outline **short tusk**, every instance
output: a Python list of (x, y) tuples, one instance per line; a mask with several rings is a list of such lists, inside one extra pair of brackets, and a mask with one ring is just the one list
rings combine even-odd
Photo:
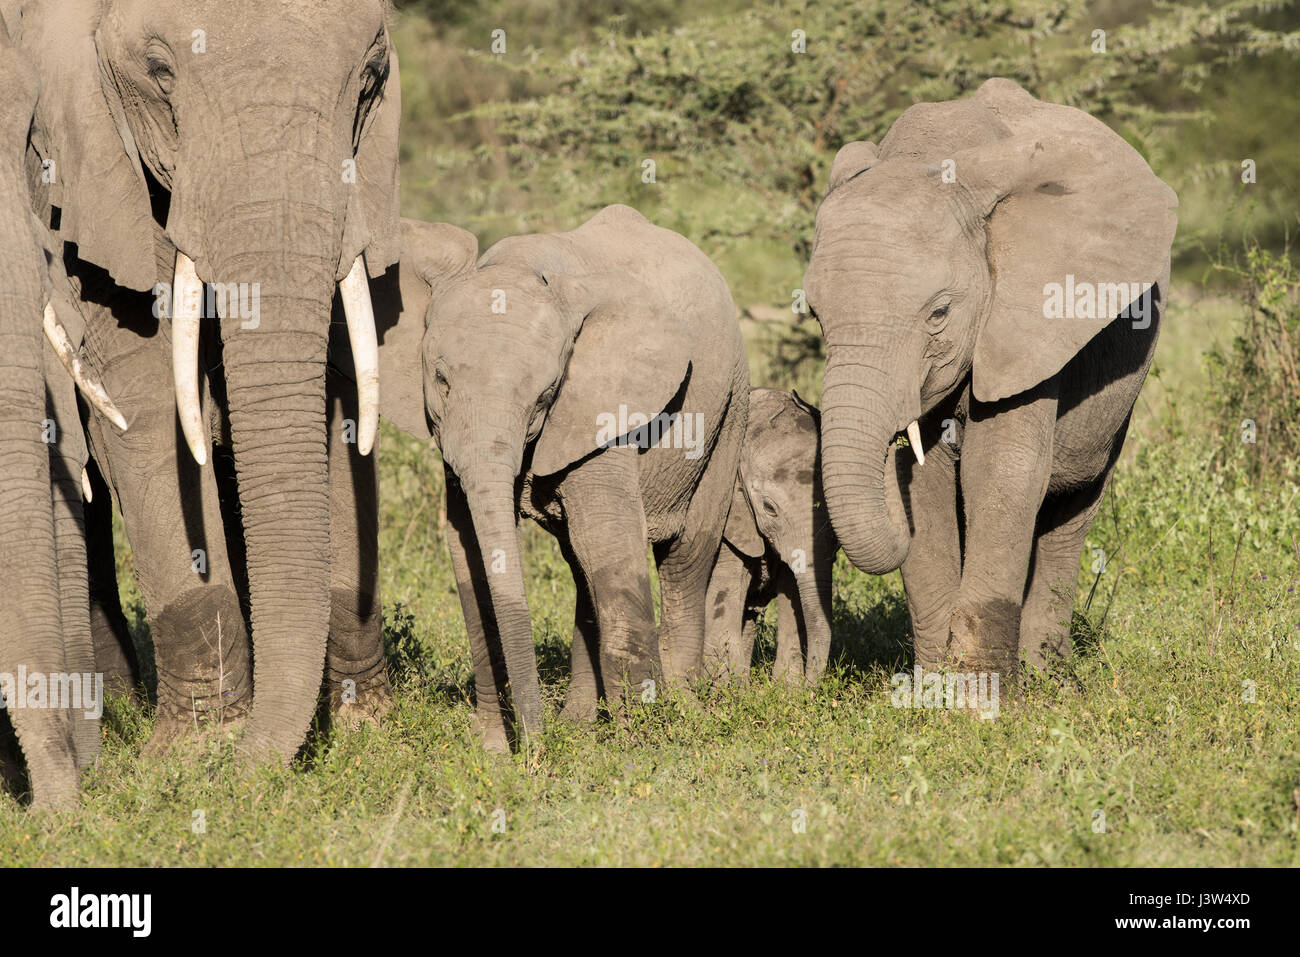
[(925, 457), (922, 445), (918, 420), (914, 420), (907, 426), (907, 434), (910, 446), (915, 456), (918, 466), (924, 466), (925, 462)]
[(92, 488), (87, 470), (84, 467), (81, 471), (81, 484), (84, 498), (87, 503), (93, 502)]
[(198, 357), (203, 286), (197, 275), (193, 261), (177, 250), (172, 293), (172, 363), (178, 413), (184, 435), (195, 460), (201, 466), (206, 464), (208, 436), (203, 424), (198, 388)]
[(372, 450), (377, 432), (379, 415), (379, 379), (377, 335), (364, 255), (357, 256), (348, 274), (339, 284), (343, 308), (345, 313), (358, 393), (358, 430), (357, 443), (359, 454), (368, 455)]
[(87, 400), (121, 431), (127, 431), (127, 424), (121, 413), (115, 406), (104, 387), (92, 373), (83, 367), (76, 348), (66, 330), (58, 318), (52, 302), (45, 305), (43, 324), (45, 335), (59, 360)]

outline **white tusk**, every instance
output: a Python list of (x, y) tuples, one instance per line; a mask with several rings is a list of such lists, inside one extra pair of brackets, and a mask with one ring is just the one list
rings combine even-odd
[(89, 477), (85, 467), (81, 471), (81, 484), (84, 498), (87, 503), (93, 502), (92, 488)]
[(184, 435), (195, 460), (201, 466), (206, 464), (208, 436), (203, 424), (198, 388), (198, 356), (203, 284), (198, 278), (193, 261), (177, 250), (172, 295), (172, 363), (178, 413)]
[(127, 431), (127, 424), (121, 413), (115, 406), (103, 386), (93, 374), (82, 366), (77, 350), (55, 312), (53, 302), (45, 305), (43, 326), (46, 337), (59, 360), (87, 400), (121, 431)]
[(918, 420), (914, 420), (907, 426), (907, 434), (910, 446), (915, 456), (918, 466), (924, 466), (925, 462), (924, 452), (922, 446)]
[(379, 379), (377, 335), (364, 255), (357, 256), (348, 274), (339, 284), (341, 297), (346, 319), (358, 392), (358, 426), (357, 447), (361, 455), (368, 455), (373, 447), (378, 427), (379, 411)]

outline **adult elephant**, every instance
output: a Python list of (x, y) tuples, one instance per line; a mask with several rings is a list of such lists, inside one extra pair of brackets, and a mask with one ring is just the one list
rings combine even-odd
[(96, 669), (90, 634), (86, 558), (81, 495), (86, 449), (71, 372), (89, 398), (120, 424), (120, 415), (76, 360), (71, 336), (58, 316), (76, 317), (66, 298), (66, 277), (44, 248), (45, 232), (31, 215), (22, 151), (37, 97), (37, 75), (20, 59), (0, 21), (0, 247), (3, 281), (0, 291), (0, 539), (0, 697), (26, 760), (34, 806), (61, 806), (75, 803), (80, 772), (93, 762), (99, 751), (98, 691), (93, 678)]
[[(366, 275), (380, 275), (398, 258), (397, 133), (400, 109), (397, 68), (381, 0), (349, 0), (324, 6), (286, 0), (192, 0), (168, 5), (138, 0), (0, 0), (44, 82), (28, 149), (32, 180), (44, 190), (35, 198), (64, 253), (86, 322), (84, 353), (119, 403), (132, 429), (125, 435), (98, 415), (89, 424), (92, 451), (121, 507), (153, 633), (159, 677), (158, 743), (187, 728), (199, 711), (223, 719), (249, 707), (248, 642), (231, 555), (246, 550), (248, 612), (255, 648), (256, 699), (243, 740), (251, 756), (291, 758), (303, 741), (319, 692), (335, 596), (355, 593), (353, 569), (340, 569), (331, 538), (331, 471), (371, 449), (377, 425), (377, 363)], [(336, 287), (347, 306), (347, 330), (360, 372), (355, 419), (328, 436), (326, 356)], [(238, 490), (239, 534), (226, 542), (219, 485), (208, 454), (215, 423), (228, 432)], [(366, 636), (377, 641), (378, 601), (370, 603)]]
[[(1033, 665), (1069, 652), (1069, 624), (1081, 548), (1122, 445), (1131, 410), (1150, 363), (1167, 294), (1177, 198), (1133, 148), (1099, 121), (1075, 109), (1040, 102), (1008, 79), (991, 79), (967, 100), (912, 106), (896, 121), (878, 149), (865, 141), (844, 146), (834, 162), (805, 281), (808, 301), (821, 323), (828, 351), (822, 405), (823, 477), (827, 506), (843, 550), (858, 569), (878, 575), (902, 567), (919, 664), (961, 663), (964, 668), (1015, 674), (1018, 650)], [(895, 438), (906, 428), (917, 462), (896, 452)]]

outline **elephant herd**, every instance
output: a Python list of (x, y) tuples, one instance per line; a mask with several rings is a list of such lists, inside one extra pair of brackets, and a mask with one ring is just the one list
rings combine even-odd
[[(448, 544), (473, 656), (477, 729), (491, 750), (539, 731), (544, 720), (517, 521), (526, 515), (555, 536), (576, 582), (572, 672), (563, 715), (582, 722), (714, 679), (748, 675), (757, 613), (774, 596), (780, 603), (776, 669), (786, 681), (817, 683), (830, 650), (831, 568), (838, 550), (871, 575), (901, 569), (919, 666), (1006, 674), (1069, 654), (1068, 622), (1081, 548), (1116, 460), (1152, 354), (1167, 293), (1177, 198), (1123, 139), (1080, 110), (1039, 101), (1009, 80), (991, 79), (964, 99), (910, 106), (880, 143), (850, 142), (834, 158), (802, 288), (824, 334), (827, 360), (820, 412), (794, 394), (750, 387), (745, 349), (727, 281), (698, 247), (626, 206), (609, 206), (570, 232), (507, 237), (484, 252), (466, 230), (399, 218), (399, 73), (382, 0), (314, 4), (289, 0), (0, 0), (0, 233), (4, 270), (0, 299), (0, 685), (35, 805), (70, 805), (99, 748), (99, 722), (54, 693), (32, 701), (33, 682), (93, 675), (130, 687), (137, 678), (116, 595), (109, 496), (121, 513), (154, 644), (157, 684), (153, 753), (202, 725), (237, 725), (247, 761), (293, 759), (324, 696), (333, 720), (379, 720), (390, 700), (379, 609), (377, 418), (438, 446), (446, 471)], [(661, 600), (656, 621), (646, 544), (657, 566)]]

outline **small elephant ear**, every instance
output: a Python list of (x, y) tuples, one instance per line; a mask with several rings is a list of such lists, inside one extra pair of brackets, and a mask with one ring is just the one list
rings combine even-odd
[(399, 157), (401, 104), (400, 77), (397, 53), (389, 40), (387, 76), (379, 99), (369, 111), (355, 157), (356, 181), (348, 207), (348, 225), (340, 268), (345, 272), (357, 254), (365, 250), (368, 273), (373, 279), (381, 276), (401, 256), (403, 240), (399, 203), (400, 173)]
[(877, 149), (873, 143), (866, 141), (856, 141), (844, 145), (837, 153), (833, 161), (827, 189), (828, 194), (849, 180), (872, 167), (878, 159)]
[(553, 286), (565, 312), (574, 317), (576, 337), (564, 376), (534, 449), (531, 470), (540, 477), (558, 472), (618, 438), (609, 431), (610, 422), (626, 422), (626, 417), (637, 413), (651, 419), (663, 411), (680, 391), (689, 373), (696, 340), (693, 328), (673, 312), (646, 303), (634, 293), (605, 281), (560, 275), (546, 277), (547, 284)]
[[(444, 223), (428, 223), (403, 218), (400, 265), (370, 283), (378, 340), (381, 416), (416, 439), (426, 440), (431, 437), (424, 395), (423, 349), (428, 331), (427, 322), (435, 289), (442, 290), (459, 276), (474, 270), (478, 243), (472, 233)], [(353, 376), (350, 353), (346, 357), (335, 354), (346, 352), (346, 337), (336, 336), (331, 339), (331, 360), (349, 376)], [(345, 323), (336, 297), (334, 323)]]
[(723, 534), (723, 538), (742, 554), (752, 558), (761, 558), (766, 550), (766, 545), (758, 529), (755, 517), (741, 482), (736, 481)]
[(58, 63), (58, 71), (46, 71), (31, 143), (46, 165), (44, 173), (50, 180), (50, 202), (61, 209), (57, 239), (76, 244), (79, 258), (104, 268), (118, 284), (137, 291), (150, 291), (159, 278), (154, 244), (156, 231), (145, 178), (134, 139), (125, 123), (123, 107), (113, 82), (102, 75), (93, 22), (64, 18), (48, 7), (35, 15), (52, 23), (37, 22), (24, 30), (24, 43), (37, 63)]
[[(956, 175), (987, 207), (988, 256), (993, 285), (988, 317), (977, 338), (973, 358), (973, 388), (977, 400), (989, 402), (1024, 392), (1059, 372), (1084, 346), (1152, 285), (1159, 286), (1150, 299), (1167, 297), (1171, 245), (1175, 231), (1177, 198), (1133, 148), (1098, 122), (1070, 108), (1038, 104), (1053, 111), (1040, 116), (1041, 132), (1022, 133), (956, 154)], [(1049, 319), (1048, 299), (1056, 290), (1111, 289), (1122, 282), (1125, 299), (1113, 313), (1098, 307), (1090, 317)], [(1068, 111), (1088, 121), (1064, 125), (1058, 111)], [(1016, 118), (999, 115), (1014, 131)]]

